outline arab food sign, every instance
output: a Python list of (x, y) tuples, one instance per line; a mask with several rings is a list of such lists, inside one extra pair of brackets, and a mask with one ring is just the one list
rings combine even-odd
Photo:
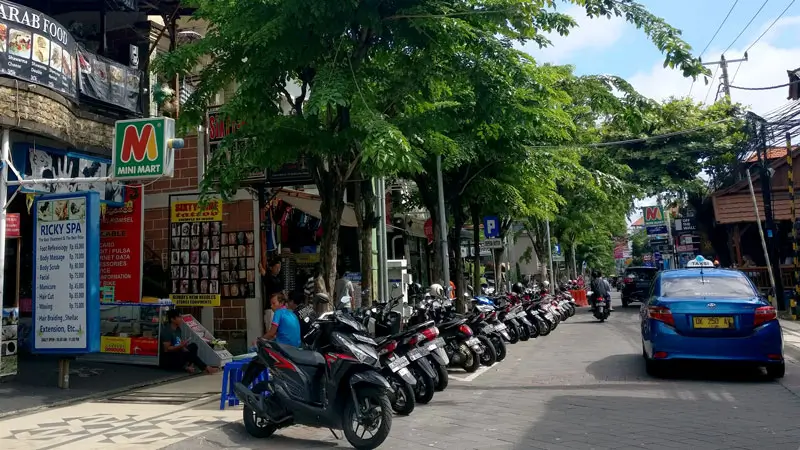
[(114, 168), (113, 173), (114, 178), (118, 180), (136, 180), (166, 177), (172, 177), (174, 173), (174, 148), (183, 148), (183, 140), (175, 138), (175, 122), (172, 118), (158, 117), (116, 121), (114, 133), (113, 164)]

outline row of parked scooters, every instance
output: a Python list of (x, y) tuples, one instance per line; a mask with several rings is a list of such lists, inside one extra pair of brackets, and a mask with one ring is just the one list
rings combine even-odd
[(257, 357), (248, 365), (243, 380), (235, 385), (235, 391), (244, 404), (244, 424), (250, 435), (269, 438), (277, 429), (293, 425), (302, 425), (340, 430), (351, 445), (359, 450), (377, 448), (389, 435), (393, 414), (410, 415), (418, 404), (428, 404), (437, 392), (448, 387), (448, 368), (460, 368), (473, 373), (481, 366), (490, 366), (506, 358), (508, 345), (547, 335), (575, 313), (577, 306), (566, 290), (551, 294), (534, 286), (515, 285), (513, 292), (501, 295), (479, 296), (471, 300), (466, 313), (457, 313), (453, 300), (440, 295), (441, 287), (433, 286), (426, 292), (418, 284), (409, 286), (409, 303), (414, 309), (403, 315), (404, 305), (399, 297), (365, 309), (349, 311), (350, 298), (341, 298), (335, 311), (304, 319), (310, 324), (310, 331), (303, 337), (304, 348), (300, 349), (259, 339)]

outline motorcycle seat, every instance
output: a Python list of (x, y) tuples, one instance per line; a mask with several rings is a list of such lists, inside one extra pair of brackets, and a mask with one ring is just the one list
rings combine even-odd
[(300, 365), (309, 366), (320, 366), (325, 365), (325, 359), (321, 354), (315, 351), (299, 349), (289, 345), (278, 344), (282, 353), (290, 360)]

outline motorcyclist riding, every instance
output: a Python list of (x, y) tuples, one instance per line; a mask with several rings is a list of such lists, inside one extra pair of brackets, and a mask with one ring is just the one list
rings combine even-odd
[(592, 311), (594, 311), (598, 300), (606, 301), (610, 308), (610, 297), (611, 293), (608, 284), (602, 277), (601, 271), (594, 271), (592, 274), (591, 288), (592, 292), (591, 303), (592, 301)]

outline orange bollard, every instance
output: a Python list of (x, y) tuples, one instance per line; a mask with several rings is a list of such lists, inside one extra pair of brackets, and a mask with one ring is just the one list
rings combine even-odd
[(578, 290), (570, 290), (570, 293), (578, 306), (588, 306), (587, 291), (583, 289)]

